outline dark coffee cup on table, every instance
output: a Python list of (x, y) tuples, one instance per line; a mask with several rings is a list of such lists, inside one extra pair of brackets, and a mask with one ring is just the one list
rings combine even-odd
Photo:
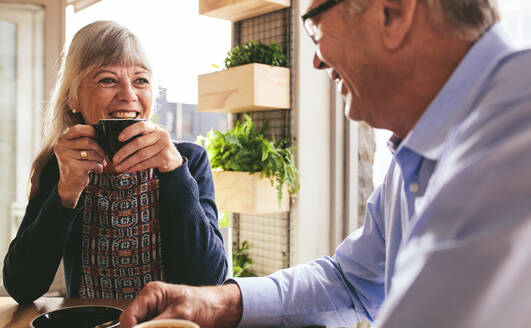
[(113, 157), (119, 149), (132, 140), (138, 136), (129, 139), (124, 142), (120, 142), (118, 139), (119, 134), (127, 127), (131, 125), (141, 121), (145, 121), (145, 119), (103, 119), (99, 120), (97, 124), (92, 125), (96, 130), (98, 136), (97, 141), (100, 146), (110, 159), (112, 160)]

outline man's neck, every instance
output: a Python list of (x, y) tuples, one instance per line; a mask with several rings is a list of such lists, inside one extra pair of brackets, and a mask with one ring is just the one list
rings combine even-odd
[(472, 45), (472, 42), (464, 42), (451, 35), (441, 35), (433, 33), (430, 35), (426, 35), (424, 42), (418, 42), (419, 48), (417, 52), (409, 59), (409, 64), (411, 73), (405, 81), (403, 81), (401, 90), (391, 100), (393, 103), (391, 108), (395, 108), (396, 112), (402, 114), (395, 120), (396, 125), (392, 126), (391, 129), (397, 137), (404, 139), (412, 129), (457, 68)]

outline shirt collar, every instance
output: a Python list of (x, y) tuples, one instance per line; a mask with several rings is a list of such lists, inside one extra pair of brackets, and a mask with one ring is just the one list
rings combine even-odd
[(442, 152), (445, 139), (450, 130), (458, 121), (463, 119), (472, 107), (474, 100), (491, 73), (496, 67), (502, 58), (515, 49), (510, 38), (498, 22), (488, 30), (470, 49), (444, 86), (403, 141), (399, 143), (399, 148), (407, 147), (421, 155), (434, 161), (438, 160)]

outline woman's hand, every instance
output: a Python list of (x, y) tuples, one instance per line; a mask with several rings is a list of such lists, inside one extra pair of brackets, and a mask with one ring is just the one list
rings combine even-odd
[(175, 147), (168, 132), (156, 124), (149, 122), (138, 122), (128, 127), (121, 132), (119, 136), (119, 141), (124, 142), (135, 136), (140, 135), (129, 142), (118, 151), (113, 158), (114, 169), (118, 172), (131, 172), (140, 171), (149, 168), (156, 168), (161, 172), (167, 172), (172, 171), (181, 166), (183, 161), (182, 157)]
[(59, 138), (57, 143), (54, 148), (54, 152), (57, 158), (60, 174), (58, 185), (58, 194), (64, 207), (75, 208), (81, 194), (90, 181), (89, 174), (92, 171), (99, 173), (103, 173), (103, 169), (107, 164), (103, 151), (96, 141), (97, 135), (95, 129), (88, 125), (75, 125), (68, 130), (64, 135)]

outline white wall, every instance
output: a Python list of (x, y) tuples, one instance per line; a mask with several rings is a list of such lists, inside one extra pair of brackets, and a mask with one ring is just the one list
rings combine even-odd
[(314, 45), (299, 22), (299, 17), (307, 11), (311, 1), (307, 0), (292, 1), (295, 25), (293, 38), (294, 38), (293, 78), (295, 82), (294, 88), (293, 125), (293, 133), (296, 138), (296, 153), (297, 163), (301, 176), (301, 189), (296, 203), (295, 212), (297, 219), (295, 225), (295, 250), (291, 264), (303, 263), (318, 257), (330, 254), (329, 238), (330, 232), (330, 128), (331, 124), (330, 119), (330, 80), (326, 72), (313, 69), (312, 63), (314, 52)]
[(531, 2), (528, 0), (503, 0), (499, 1), (499, 5), (502, 24), (505, 25), (515, 40), (519, 45), (528, 47), (531, 46), (531, 34), (529, 33), (531, 29)]

